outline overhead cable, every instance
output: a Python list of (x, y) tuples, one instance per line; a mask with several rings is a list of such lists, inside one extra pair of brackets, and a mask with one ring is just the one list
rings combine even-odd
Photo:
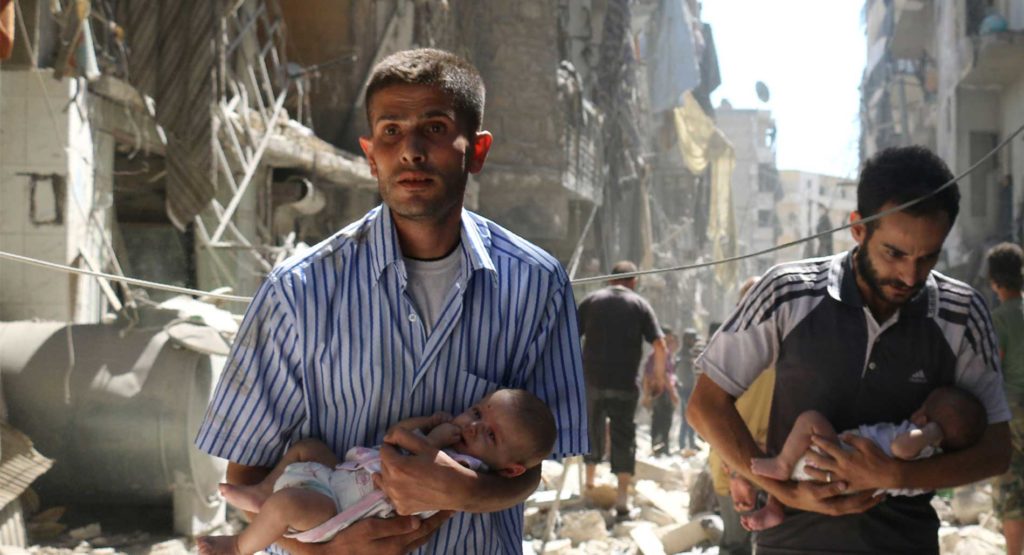
[[(1024, 131), (1024, 123), (995, 147), (963, 172), (933, 191), (900, 205), (880, 212), (874, 215), (821, 232), (758, 251), (706, 262), (616, 274), (573, 279), (571, 283), (575, 285), (663, 273), (699, 269), (760, 256), (808, 242), (851, 227), (875, 221), (887, 215), (904, 210), (937, 195), (974, 171)], [(0, 258), (74, 274), (93, 276), (148, 289), (160, 290), (231, 302), (246, 303), (251, 302), (251, 297), (221, 294), (88, 270), (0, 251)]]

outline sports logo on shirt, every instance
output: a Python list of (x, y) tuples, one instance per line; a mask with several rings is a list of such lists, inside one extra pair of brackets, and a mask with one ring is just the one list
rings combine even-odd
[(927, 378), (923, 370), (918, 370), (910, 376), (909, 381), (911, 383), (916, 383), (921, 384), (928, 383)]

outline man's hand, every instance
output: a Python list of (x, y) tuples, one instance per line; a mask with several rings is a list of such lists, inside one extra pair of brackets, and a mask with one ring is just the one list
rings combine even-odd
[(810, 450), (807, 455), (808, 465), (808, 474), (821, 481), (844, 482), (850, 491), (872, 491), (900, 487), (897, 481), (897, 462), (888, 456), (870, 440), (854, 434), (845, 434), (839, 438), (842, 442), (852, 447), (853, 451), (844, 449), (840, 444), (819, 435), (812, 436), (813, 444), (823, 451), (824, 455)]
[(434, 447), (441, 449), (456, 444), (462, 437), (462, 433), (460, 427), (450, 422), (444, 422), (434, 427), (426, 436), (428, 443)]
[(762, 479), (766, 490), (784, 505), (801, 510), (814, 512), (831, 516), (837, 516), (865, 512), (884, 500), (884, 496), (873, 497), (873, 490), (860, 492), (850, 495), (842, 495), (848, 489), (846, 483), (834, 481), (830, 483), (810, 482), (782, 482), (769, 479)]
[(386, 519), (374, 518), (358, 521), (340, 532), (326, 544), (302, 544), (301, 552), (320, 553), (334, 555), (351, 555), (367, 553), (391, 555), (399, 555), (409, 553), (426, 543), (434, 533), (453, 513), (449, 511), (442, 511), (425, 520), (412, 516), (403, 516)]
[[(450, 457), (429, 444), (425, 439), (401, 428), (394, 428), (385, 436), (381, 451), (381, 472), (374, 475), (374, 482), (387, 496), (399, 514), (408, 515), (427, 510), (461, 510), (464, 504), (460, 496), (466, 480), (473, 480), (475, 472), (461, 465)], [(394, 447), (400, 447), (410, 452), (410, 455), (403, 455)]]

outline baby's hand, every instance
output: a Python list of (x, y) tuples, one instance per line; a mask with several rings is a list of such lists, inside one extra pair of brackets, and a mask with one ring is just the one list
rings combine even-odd
[(433, 446), (440, 449), (457, 443), (461, 438), (461, 431), (459, 427), (449, 422), (443, 422), (432, 429), (427, 436), (428, 442)]
[(431, 417), (434, 426), (449, 422), (454, 418), (450, 413), (443, 411), (436, 411)]

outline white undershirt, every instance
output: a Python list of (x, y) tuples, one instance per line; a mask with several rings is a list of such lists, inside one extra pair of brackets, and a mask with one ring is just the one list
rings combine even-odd
[(428, 261), (418, 260), (405, 257), (404, 262), (408, 279), (406, 289), (412, 300), (424, 324), (426, 330), (431, 330), (440, 315), (449, 292), (461, 274), (461, 249), (455, 248), (452, 253), (441, 259)]

